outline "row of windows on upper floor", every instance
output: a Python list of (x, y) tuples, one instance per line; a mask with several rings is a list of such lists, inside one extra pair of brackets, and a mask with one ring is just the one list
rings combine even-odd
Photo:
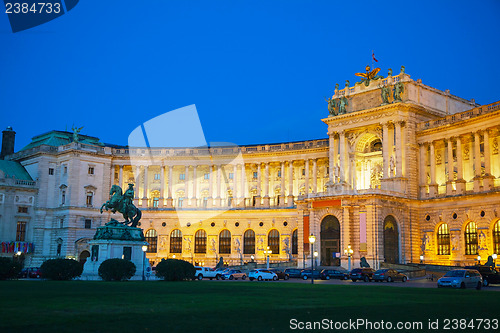
[[(232, 241), (231, 232), (225, 228), (219, 233), (218, 240), (218, 254), (231, 254), (232, 250), (231, 241)], [(247, 229), (243, 235), (242, 254), (256, 254), (256, 242), (255, 231), (251, 229)], [(198, 229), (194, 236), (194, 253), (199, 254), (206, 254), (207, 250), (207, 232), (203, 229)], [(183, 245), (183, 237), (180, 229), (173, 229), (170, 234), (170, 242), (169, 253), (182, 253)], [(270, 229), (267, 235), (267, 246), (271, 254), (280, 254), (280, 232), (276, 229)], [(156, 229), (148, 229), (145, 234), (145, 240), (149, 243), (147, 253), (156, 253), (158, 250), (158, 235)], [(283, 249), (286, 251), (291, 251), (291, 254), (298, 254), (298, 230), (294, 229), (292, 233), (291, 242), (291, 248)], [(186, 242), (191, 243), (191, 240), (185, 239)], [(238, 247), (242, 244), (237, 244)]]
[[(94, 175), (95, 173), (95, 166), (88, 166), (87, 173), (89, 175)], [(62, 171), (63, 175), (66, 175), (68, 171), (68, 167), (65, 165), (62, 166)], [(52, 176), (53, 175), (55, 175), (55, 168), (49, 168), (48, 170), (48, 174)]]

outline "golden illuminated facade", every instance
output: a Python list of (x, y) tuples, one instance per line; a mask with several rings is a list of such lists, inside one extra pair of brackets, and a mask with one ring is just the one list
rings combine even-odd
[(9, 157), (22, 163), (38, 185), (37, 211), (33, 227), (37, 261), (58, 255), (85, 258), (89, 253), (87, 242), (98, 227), (114, 217), (108, 213), (101, 215), (98, 208), (108, 198), (111, 185), (135, 184), (135, 203), (144, 212), (140, 223), (150, 244), (147, 256), (153, 263), (165, 258), (181, 258), (197, 264), (212, 265), (222, 256), (228, 264), (237, 265), (254, 260), (263, 264), (269, 246), (271, 262), (291, 262), (302, 266), (310, 255), (308, 235), (315, 234), (319, 263), (324, 266), (346, 265), (345, 249), (351, 245), (355, 266), (363, 256), (372, 267), (379, 267), (382, 262), (399, 263), (419, 262), (422, 255), (425, 263), (458, 264), (474, 263), (480, 254), (483, 261), (490, 255), (499, 251), (500, 158), (498, 152), (500, 121), (500, 103), (481, 106), (413, 80), (403, 71), (398, 75), (372, 79), (341, 90), (337, 88), (331, 99), (330, 115), (322, 120), (328, 127), (328, 139), (263, 145), (201, 148), (163, 148), (111, 147), (100, 144), (97, 138), (82, 136), (81, 142), (71, 142), (71, 132), (52, 132), (45, 135), (66, 138), (68, 142), (56, 145), (44, 144), (43, 136), (35, 137), (33, 145)]

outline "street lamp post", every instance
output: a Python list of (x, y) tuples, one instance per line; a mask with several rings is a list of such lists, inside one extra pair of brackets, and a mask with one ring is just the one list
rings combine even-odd
[(311, 245), (311, 252), (310, 250), (311, 256), (311, 284), (314, 284), (314, 245), (316, 238), (312, 233), (309, 237), (309, 241)]
[(423, 264), (424, 262), (424, 255), (420, 255), (420, 264)]
[(351, 245), (348, 245), (347, 249), (344, 250), (344, 254), (348, 256), (348, 271), (351, 271), (351, 257), (353, 253), (353, 251), (351, 247)]
[(477, 257), (478, 265), (480, 265), (481, 257), (479, 254)]
[(272, 249), (271, 251), (269, 246), (268, 246), (266, 251), (264, 251), (267, 257), (266, 258), (266, 265), (268, 271), (269, 269), (269, 264), (270, 258), (270, 254), (272, 254)]
[(145, 266), (146, 252), (148, 248), (147, 244), (142, 246), (143, 255), (143, 259), (142, 276), (142, 281), (145, 281)]

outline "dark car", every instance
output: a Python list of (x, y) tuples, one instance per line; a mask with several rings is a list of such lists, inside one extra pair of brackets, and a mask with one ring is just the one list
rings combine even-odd
[(39, 278), (41, 275), (40, 269), (37, 267), (29, 267), (31, 268), (26, 268), (22, 269), (20, 273), (18, 275), (19, 278)]
[(300, 276), (302, 279), (306, 280), (312, 276), (314, 277), (312, 278), (320, 278), (320, 274), (317, 270), (305, 269), (301, 271)]
[(357, 269), (353, 269), (350, 273), (350, 277), (353, 282), (355, 282), (358, 280), (362, 280), (366, 282), (370, 282), (373, 278), (373, 274), (376, 272), (371, 268), (355, 268)]
[(483, 279), (483, 286), (487, 286), (490, 284), (500, 284), (500, 273), (494, 268), (490, 266), (467, 266), (466, 268), (470, 269), (474, 269), (478, 271), (481, 275)]
[(349, 279), (349, 273), (345, 271), (333, 270), (332, 270), (325, 269), (320, 272), (320, 278), (323, 280), (338, 279), (345, 280)]
[(393, 269), (381, 269), (376, 271), (373, 275), (373, 280), (376, 282), (382, 281), (393, 282), (398, 280), (404, 282), (406, 282), (408, 278), (405, 274), (399, 272)]
[(286, 268), (284, 272), (286, 275), (287, 273), (290, 278), (300, 278), (301, 276), (301, 269), (290, 268)]
[(288, 280), (289, 278), (289, 274), (285, 273), (285, 272), (278, 269), (272, 269), (269, 271), (271, 271), (277, 274), (278, 278), (278, 280), (280, 279), (284, 280)]

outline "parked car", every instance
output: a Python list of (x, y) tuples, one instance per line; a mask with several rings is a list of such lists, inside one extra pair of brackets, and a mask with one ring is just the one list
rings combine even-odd
[(301, 269), (292, 268), (288, 268), (283, 272), (286, 274), (288, 274), (289, 278), (300, 278), (301, 276)]
[(236, 280), (240, 278), (243, 280), (245, 280), (247, 276), (245, 273), (240, 270), (236, 270), (232, 269), (234, 270), (229, 270), (222, 274), (222, 279), (227, 280)]
[(320, 278), (323, 280), (338, 279), (345, 280), (349, 279), (349, 275), (348, 272), (344, 271), (334, 270), (325, 269), (320, 272)]
[(217, 278), (217, 274), (218, 276), (219, 272), (217, 272), (211, 268), (207, 267), (195, 266), (195, 270), (196, 270), (195, 274), (195, 278), (199, 279), (197, 280), (201, 280), (204, 278), (209, 278), (211, 281), (213, 278)]
[(358, 280), (362, 280), (366, 282), (370, 282), (373, 278), (373, 274), (376, 272), (371, 268), (365, 268), (359, 268), (353, 269), (350, 273), (350, 277), (353, 282), (355, 282)]
[(276, 273), (278, 277), (278, 281), (280, 279), (284, 280), (288, 280), (289, 278), (289, 274), (285, 273), (285, 272), (278, 269), (272, 269), (269, 271)]
[(21, 271), (18, 275), (19, 278), (39, 278), (41, 277), (41, 273), (39, 268), (37, 267), (29, 267), (21, 270)]
[(393, 282), (397, 280), (399, 280), (403, 282), (407, 282), (408, 278), (405, 274), (399, 272), (393, 269), (381, 269), (376, 271), (373, 275), (373, 280), (376, 282), (382, 281)]
[(306, 279), (311, 278), (311, 276), (317, 279), (321, 278), (320, 277), (320, 273), (317, 270), (305, 269), (301, 271), (301, 275), (299, 276), (304, 280), (308, 280)]
[(483, 279), (483, 286), (487, 286), (491, 284), (500, 284), (500, 272), (499, 272), (494, 268), (490, 266), (485, 266), (479, 265), (481, 266), (468, 266), (464, 268), (473, 269), (478, 270)]
[(483, 283), (481, 275), (477, 270), (467, 269), (458, 269), (449, 271), (442, 277), (437, 281), (437, 287), (439, 288), (446, 287), (459, 288), (463, 289), (468, 288), (475, 288), (480, 291)]
[(258, 269), (249, 272), (248, 276), (250, 281), (256, 280), (260, 281), (265, 280), (271, 280), (275, 281), (279, 279), (278, 278), (277, 274), (268, 270)]
[(216, 275), (217, 276), (215, 276), (217, 280), (218, 280), (222, 279), (222, 275), (226, 273), (226, 272), (230, 270), (229, 268), (217, 268), (219, 269), (215, 269)]

